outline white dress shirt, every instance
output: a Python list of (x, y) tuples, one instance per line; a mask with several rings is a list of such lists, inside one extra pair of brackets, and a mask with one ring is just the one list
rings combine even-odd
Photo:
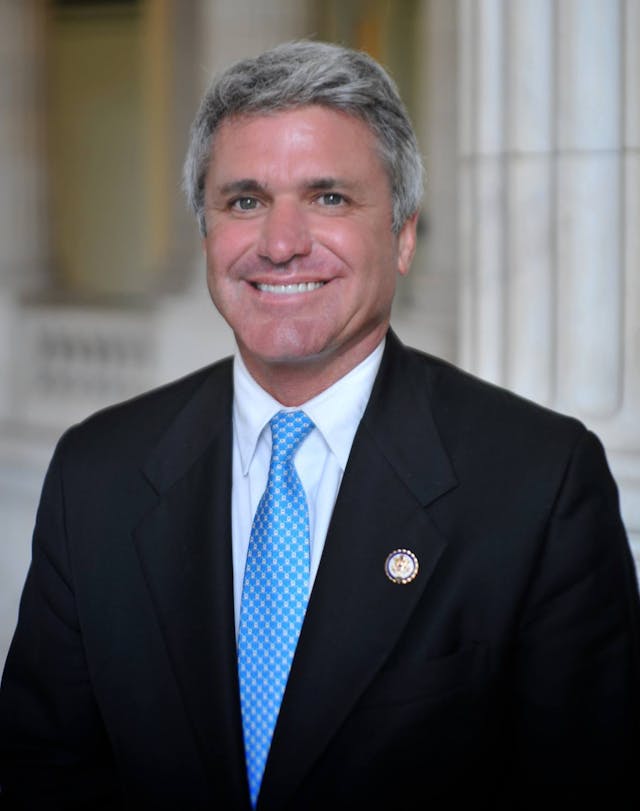
[(294, 408), (286, 408), (259, 386), (249, 373), (238, 352), (234, 358), (232, 505), (232, 544), (236, 633), (238, 629), (244, 572), (253, 518), (267, 482), (271, 451), (271, 435), (268, 422), (279, 411), (303, 410), (316, 426), (298, 449), (294, 463), (307, 497), (309, 512), (310, 542), (310, 590), (314, 582), (335, 502), (356, 431), (367, 404), (382, 357), (384, 346), (384, 339), (367, 358), (329, 388), (307, 402)]

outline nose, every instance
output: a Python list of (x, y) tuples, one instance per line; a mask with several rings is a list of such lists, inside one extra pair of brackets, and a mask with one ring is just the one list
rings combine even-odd
[(274, 264), (280, 265), (285, 264), (297, 256), (307, 255), (311, 249), (311, 237), (306, 216), (299, 203), (292, 201), (281, 201), (272, 203), (263, 220), (258, 246), (259, 254)]

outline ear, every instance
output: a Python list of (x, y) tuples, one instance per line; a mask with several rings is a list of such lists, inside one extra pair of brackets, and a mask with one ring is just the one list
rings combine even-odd
[(403, 225), (398, 235), (397, 262), (397, 266), (398, 272), (403, 276), (407, 276), (415, 253), (417, 236), (417, 225), (419, 212), (417, 211), (407, 219)]

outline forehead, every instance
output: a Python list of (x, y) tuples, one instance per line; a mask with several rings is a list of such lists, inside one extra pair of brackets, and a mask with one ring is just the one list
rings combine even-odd
[(386, 174), (377, 139), (370, 127), (360, 118), (343, 111), (319, 105), (309, 105), (291, 109), (235, 115), (224, 119), (214, 134), (211, 146), (211, 165), (216, 167), (216, 174), (243, 164), (248, 169), (270, 171), (294, 164), (306, 166), (311, 173), (321, 170), (360, 172), (377, 174), (381, 171)]

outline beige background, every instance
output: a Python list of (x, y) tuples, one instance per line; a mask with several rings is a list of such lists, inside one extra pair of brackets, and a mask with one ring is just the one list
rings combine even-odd
[(602, 437), (621, 491), (623, 514), (638, 558), (640, 547), (640, 0), (165, 0), (105, 3), (0, 0), (0, 569), (0, 666), (15, 624), (39, 490), (55, 441), (66, 427), (98, 408), (180, 375), (232, 351), (232, 338), (208, 299), (197, 232), (180, 194), (180, 170), (189, 126), (200, 95), (213, 72), (239, 58), (293, 37), (314, 36), (365, 48), (387, 65), (398, 81), (416, 125), (428, 172), (419, 248), (412, 273), (399, 290), (393, 324), (405, 340), (549, 406), (579, 416)]

